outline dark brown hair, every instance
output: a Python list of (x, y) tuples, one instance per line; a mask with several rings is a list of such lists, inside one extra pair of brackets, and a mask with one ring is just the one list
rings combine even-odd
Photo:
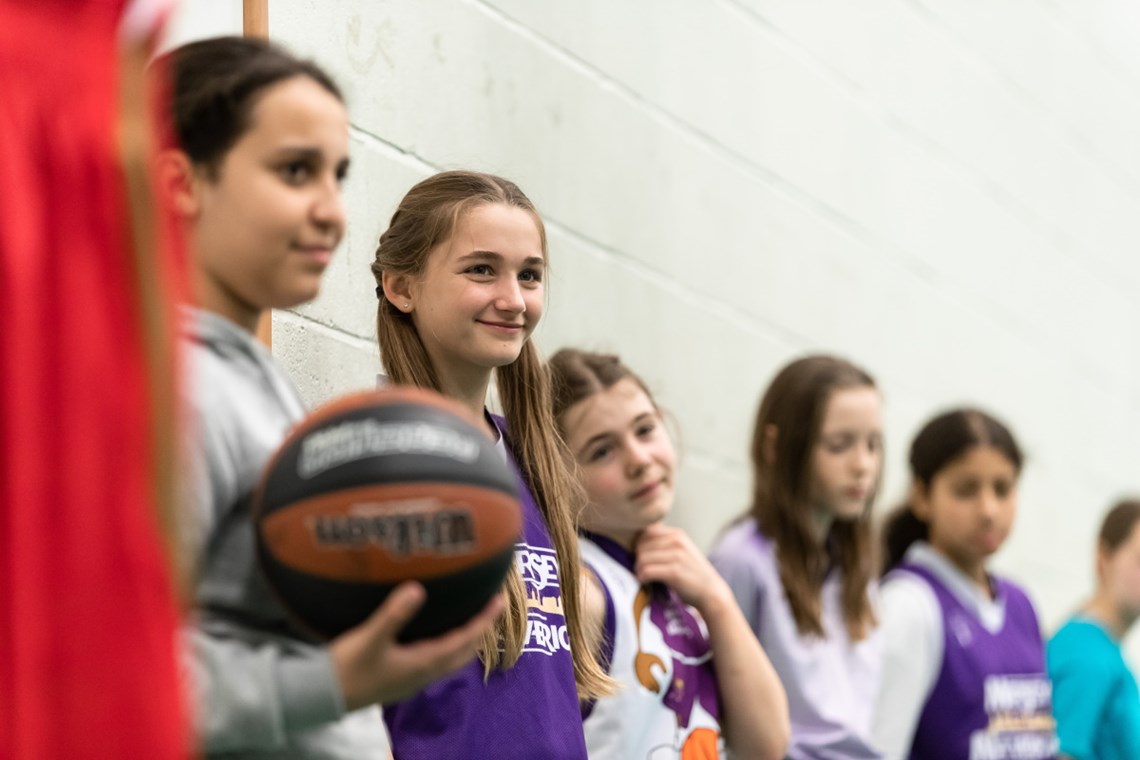
[(314, 63), (297, 58), (279, 46), (262, 39), (231, 36), (224, 36), (192, 42), (173, 50), (156, 67), (156, 71), (169, 70), (172, 82), (170, 93), (174, 138), (193, 163), (215, 169), (220, 160), (250, 126), (250, 118), (258, 97), (269, 87), (279, 82), (299, 76), (310, 78), (339, 100), (343, 101), (343, 96), (331, 77)]
[[(580, 486), (567, 467), (569, 455), (555, 425), (549, 380), (532, 340), (527, 342), (516, 361), (495, 370), (495, 378), (509, 433), (505, 439), (547, 523), (558, 559), (565, 617), (572, 644), (575, 677), (580, 697), (593, 698), (610, 692), (610, 680), (601, 669), (588, 646), (578, 645), (586, 639), (579, 589), (580, 564), (576, 534), (576, 517), (584, 501)], [(416, 276), (424, 273), (431, 251), (450, 238), (460, 217), (479, 205), (503, 204), (526, 211), (533, 218), (539, 233), (543, 256), (548, 257), (545, 227), (533, 204), (513, 182), (497, 176), (469, 171), (448, 171), (426, 178), (406, 193), (379, 241), (371, 268), (378, 286), (377, 330), (384, 370), (392, 382), (441, 390), (439, 378), (410, 315), (398, 310), (380, 291), (384, 272)], [(511, 667), (519, 658), (526, 635), (526, 598), (518, 568), (512, 568), (507, 581), (507, 609), (483, 644), (482, 655), (488, 674), (494, 667)]]
[(1125, 499), (1114, 505), (1104, 518), (1098, 536), (1098, 543), (1101, 549), (1108, 554), (1113, 554), (1127, 541), (1136, 525), (1140, 520), (1140, 499)]
[[(776, 544), (779, 574), (798, 630), (804, 634), (824, 635), (821, 617), (821, 592), (826, 573), (832, 564), (842, 571), (841, 604), (845, 625), (852, 640), (864, 639), (875, 620), (867, 591), (873, 574), (870, 506), (875, 496), (869, 496), (865, 510), (856, 520), (835, 520), (823, 545), (818, 542), (813, 524), (813, 508), (809, 501), (813, 479), (812, 454), (818, 441), (828, 401), (837, 390), (877, 386), (867, 372), (848, 361), (834, 356), (814, 355), (791, 362), (780, 371), (765, 391), (756, 418), (751, 450), (754, 479), (750, 512), (760, 531)], [(774, 441), (767, 431), (775, 429)]]
[[(961, 408), (942, 413), (926, 423), (916, 436), (910, 448), (909, 467), (915, 486), (928, 489), (936, 476), (942, 469), (974, 447), (989, 446), (996, 448), (1012, 463), (1018, 475), (1023, 467), (1023, 455), (1010, 429), (988, 413), (972, 408)], [(908, 502), (894, 509), (885, 521), (883, 533), (884, 574), (899, 564), (912, 543), (929, 538), (929, 526), (917, 516)]]

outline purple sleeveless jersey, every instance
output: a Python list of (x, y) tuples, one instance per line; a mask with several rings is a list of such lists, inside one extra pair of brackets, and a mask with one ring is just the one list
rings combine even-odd
[(927, 568), (906, 562), (897, 569), (920, 577), (932, 588), (942, 612), (944, 645), (942, 667), (918, 722), (910, 755), (913, 760), (1043, 760), (1057, 757), (1057, 747), (1051, 701), (1051, 684), (1045, 671), (1044, 648), (1035, 613), (1026, 595), (1012, 583), (994, 578), (996, 594), (1005, 602), (1003, 628), (992, 634)]
[[(677, 593), (661, 583), (639, 584), (634, 574), (635, 558), (632, 552), (605, 536), (585, 532), (582, 557), (600, 581), (606, 600), (602, 660), (610, 674), (622, 683), (618, 693), (585, 706), (587, 744), (592, 756), (636, 760), (629, 752), (639, 752), (638, 757), (688, 757), (706, 747), (717, 753), (720, 739), (718, 686), (708, 634), (694, 609), (685, 604)], [(636, 676), (636, 663), (641, 657), (657, 660), (650, 672), (658, 684), (652, 691)], [(634, 610), (640, 599), (647, 601), (648, 625), (642, 626), (643, 617), (635, 619)], [(618, 732), (626, 733), (622, 738), (605, 735)]]
[[(519, 477), (524, 529), (522, 540), (516, 547), (516, 559), (526, 586), (528, 612), (527, 635), (522, 654), (512, 669), (493, 672), (485, 682), (483, 663), (477, 659), (453, 675), (435, 683), (414, 697), (382, 707), (396, 760), (484, 759), (509, 760), (583, 760), (587, 758), (558, 574), (559, 570), (549, 531), (529, 488)], [(500, 430), (506, 429), (502, 418), (495, 417)]]

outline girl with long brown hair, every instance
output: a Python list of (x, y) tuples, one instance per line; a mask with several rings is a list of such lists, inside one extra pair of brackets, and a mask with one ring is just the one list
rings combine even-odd
[[(372, 269), (378, 285), (377, 329), (383, 365), (390, 382), (432, 388), (464, 404), (500, 442), (504, 455), (517, 467), (523, 484), (524, 533), (517, 544), (517, 562), (505, 585), (506, 611), (481, 646), (481, 660), (411, 699), (385, 707), (385, 717), (397, 758), (468, 757), (578, 759), (586, 757), (578, 702), (607, 692), (610, 683), (585, 643), (579, 596), (579, 562), (574, 518), (582, 499), (554, 424), (549, 383), (531, 336), (542, 315), (548, 259), (544, 225), (533, 204), (512, 181), (477, 172), (451, 171), (434, 175), (414, 186), (401, 201), (379, 243)], [(496, 384), (504, 415), (498, 418), (485, 410), (492, 378)]]
[(723, 575), (773, 664), (787, 692), (792, 729), (789, 758), (879, 758), (870, 740), (871, 711), (878, 686), (880, 659), (877, 639), (873, 636), (871, 506), (878, 487), (882, 461), (881, 397), (870, 375), (844, 359), (819, 354), (794, 361), (780, 370), (761, 400), (752, 440), (753, 492), (749, 514), (724, 530), (711, 553), (712, 562)]

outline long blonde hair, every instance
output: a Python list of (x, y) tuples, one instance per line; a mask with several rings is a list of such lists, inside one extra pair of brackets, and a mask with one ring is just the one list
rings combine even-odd
[[(576, 518), (584, 499), (580, 487), (566, 466), (568, 455), (553, 418), (550, 384), (534, 344), (528, 340), (516, 361), (495, 370), (495, 378), (507, 425), (506, 442), (547, 523), (558, 559), (564, 612), (571, 643), (575, 679), (580, 699), (596, 698), (610, 691), (610, 680), (601, 669), (587, 645), (575, 645), (587, 641), (581, 610)], [(525, 210), (533, 217), (541, 239), (543, 257), (547, 257), (545, 226), (532, 203), (513, 182), (493, 175), (464, 171), (442, 172), (418, 183), (405, 195), (380, 239), (371, 268), (379, 287), (384, 273), (415, 276), (424, 272), (430, 252), (450, 237), (460, 217), (479, 205), (503, 204)], [(410, 315), (398, 310), (378, 289), (377, 331), (384, 370), (392, 382), (442, 390), (439, 378)], [(512, 567), (505, 586), (507, 610), (484, 639), (480, 650), (486, 674), (513, 666), (522, 652), (527, 629), (526, 596), (519, 568)]]

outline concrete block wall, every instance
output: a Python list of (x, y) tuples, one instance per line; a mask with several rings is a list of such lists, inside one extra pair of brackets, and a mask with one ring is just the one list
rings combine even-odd
[(547, 354), (566, 344), (620, 352), (645, 377), (680, 423), (684, 456), (676, 518), (703, 546), (745, 505), (749, 487), (747, 447), (758, 396), (779, 366), (807, 351), (831, 351), (850, 356), (876, 374), (886, 397), (888, 461), (882, 510), (903, 496), (908, 440), (927, 416), (954, 403), (981, 404), (1008, 420), (1029, 452), (1018, 525), (995, 565), (1028, 587), (1051, 629), (1092, 586), (1092, 539), (1102, 511), (1118, 494), (1140, 491), (1140, 121), (1140, 16), (1123, 0), (867, 0), (582, 0), (570, 4), (525, 0), (271, 0), (270, 35), (327, 66), (345, 87), (353, 119), (349, 233), (316, 303), (274, 318), (274, 348), (311, 403), (376, 382), (373, 284), (368, 268), (376, 240), (406, 188), (434, 171), (463, 166), (500, 173), (517, 180), (539, 206), (548, 225), (552, 260), (547, 315), (536, 339)]

